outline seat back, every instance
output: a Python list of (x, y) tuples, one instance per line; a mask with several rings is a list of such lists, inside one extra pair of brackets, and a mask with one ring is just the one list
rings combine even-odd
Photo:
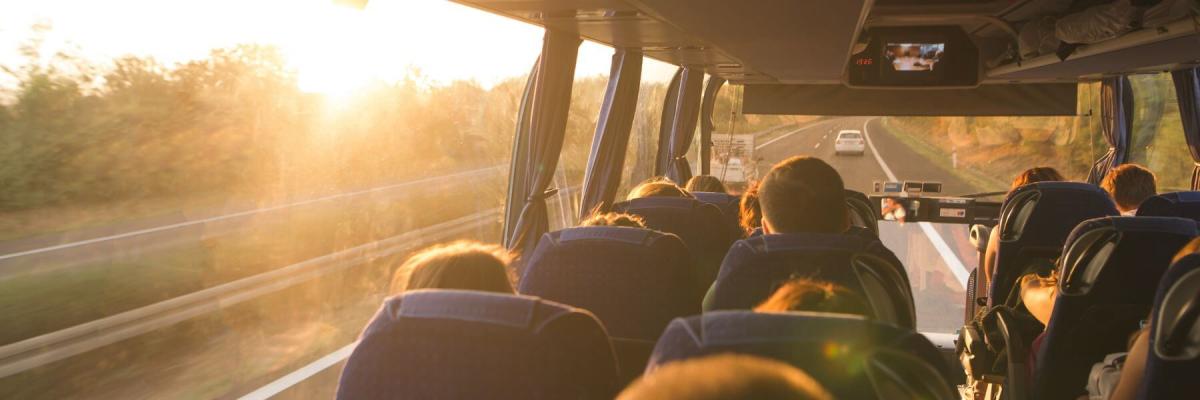
[(1159, 284), (1151, 316), (1149, 349), (1139, 394), (1139, 399), (1178, 399), (1194, 397), (1200, 390), (1200, 358), (1200, 314), (1200, 254), (1192, 254), (1181, 259), (1170, 267)]
[(1139, 322), (1149, 314), (1155, 291), (1174, 254), (1197, 234), (1195, 222), (1186, 219), (1165, 217), (1106, 217), (1087, 221), (1079, 225), (1071, 234), (1059, 265), (1061, 273), (1058, 296), (1038, 354), (1032, 389), (1033, 398), (1072, 398), (1084, 391), (1090, 367), (1108, 354), (1125, 351), (1129, 336), (1139, 328)]
[(1147, 199), (1140, 205), (1137, 211), (1137, 216), (1150, 216), (1177, 217), (1191, 219), (1196, 221), (1200, 221), (1200, 192), (1196, 191), (1190, 191), (1186, 192), (1177, 192), (1161, 194)]
[[(721, 353), (749, 354), (783, 361), (804, 370), (837, 398), (848, 399), (903, 398), (894, 396), (907, 390), (897, 390), (896, 386), (919, 387), (932, 386), (934, 391), (950, 391), (950, 370), (932, 343), (923, 336), (912, 331), (854, 316), (817, 313), (758, 313), (747, 311), (720, 311), (674, 320), (659, 340), (647, 368), (648, 373), (666, 363)], [(920, 396), (926, 398), (947, 398), (942, 396)], [(908, 371), (902, 375), (893, 371)]]
[(615, 338), (655, 340), (673, 318), (699, 313), (700, 295), (692, 288), (692, 273), (686, 248), (677, 236), (646, 229), (622, 227), (576, 227), (545, 234), (528, 260), (526, 270), (520, 281), (518, 292), (590, 310), (603, 322), (610, 336)]
[(862, 295), (874, 312), (873, 318), (908, 328), (915, 327), (914, 303), (907, 275), (900, 261), (877, 240), (858, 235), (797, 233), (765, 235), (749, 238), (736, 242), (725, 259), (718, 277), (705, 301), (705, 311), (720, 310), (751, 309), (769, 297), (780, 284), (793, 277), (807, 277), (832, 282)]
[(999, 243), (997, 249), (995, 266), (988, 295), (990, 305), (1004, 304), (1025, 268), (1039, 259), (1046, 260), (1058, 257), (1071, 230), (1083, 221), (1094, 218), (1119, 215), (1109, 195), (1095, 185), (1070, 182), (1041, 182), (1023, 186), (1013, 191), (1006, 197), (1001, 213)]
[(868, 197), (863, 193), (846, 189), (845, 195), (852, 226), (866, 228), (878, 236), (878, 219), (879, 213), (875, 211), (876, 207), (873, 207)]
[(687, 246), (693, 263), (695, 286), (699, 291), (706, 290), (715, 278), (721, 262), (733, 241), (737, 238), (734, 231), (729, 228), (720, 210), (716, 206), (689, 198), (651, 197), (631, 200), (614, 204), (611, 211), (628, 213), (642, 217), (648, 228), (677, 235)]
[(338, 399), (427, 398), (449, 399), (514, 398), (558, 399), (563, 398), (611, 398), (618, 389), (618, 372), (609, 340), (600, 322), (586, 311), (532, 297), (457, 290), (417, 290), (387, 299), (362, 334), (342, 373), (337, 392)]
[(691, 192), (696, 199), (704, 203), (711, 204), (719, 208), (723, 217), (731, 230), (735, 232), (740, 232), (740, 197), (726, 193), (714, 192)]

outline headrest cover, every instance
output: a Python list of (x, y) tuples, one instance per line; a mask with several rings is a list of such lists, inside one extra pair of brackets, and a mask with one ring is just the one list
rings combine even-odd
[(662, 236), (663, 234), (646, 229), (627, 227), (593, 226), (591, 227), (581, 227), (569, 228), (558, 231), (558, 242), (563, 243), (581, 240), (606, 240), (641, 245), (645, 244), (652, 240)]
[(496, 324), (521, 329), (532, 329), (535, 308), (541, 303), (559, 309), (559, 314), (573, 311), (569, 307), (555, 303), (545, 302), (537, 297), (462, 290), (439, 290), (416, 290), (400, 295), (400, 309), (394, 312), (395, 318), (449, 319), (463, 321)]

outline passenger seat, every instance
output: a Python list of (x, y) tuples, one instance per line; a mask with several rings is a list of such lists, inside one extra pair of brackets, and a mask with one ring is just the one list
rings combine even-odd
[(726, 193), (712, 192), (691, 192), (696, 199), (702, 202), (713, 205), (719, 208), (730, 229), (738, 233), (738, 237), (741, 237), (740, 218), (740, 197)]
[(1194, 398), (1200, 391), (1200, 337), (1200, 284), (1200, 254), (1193, 254), (1183, 258), (1170, 267), (1158, 286), (1151, 319), (1149, 349), (1138, 399), (1175, 399)]
[(619, 389), (617, 367), (609, 340), (600, 322), (589, 312), (532, 297), (457, 290), (418, 290), (387, 299), (367, 327), (343, 369), (337, 392), (337, 399), (466, 399), (497, 398), (562, 399), (566, 398), (611, 399)]
[(1200, 221), (1200, 192), (1194, 191), (1186, 192), (1174, 192), (1161, 194), (1150, 198), (1144, 201), (1139, 207), (1137, 211), (1137, 216), (1146, 216), (1177, 217), (1190, 219), (1196, 221)]
[(838, 234), (795, 233), (757, 236), (739, 241), (734, 244), (722, 265), (720, 274), (705, 300), (704, 311), (743, 309), (751, 309), (769, 297), (778, 286), (788, 279), (797, 276), (808, 277), (836, 283), (862, 295), (874, 312), (874, 318), (910, 329), (915, 327), (914, 302), (907, 274), (902, 264), (878, 239), (862, 235)]
[(1126, 351), (1129, 336), (1140, 327), (1138, 323), (1149, 315), (1155, 291), (1173, 256), (1179, 249), (1197, 235), (1196, 222), (1180, 218), (1158, 217), (1109, 217), (1090, 220), (1081, 224), (1072, 232), (1059, 267), (1061, 275), (1058, 296), (1040, 348), (1030, 349), (1038, 352), (1032, 388), (1032, 398), (1041, 399), (1073, 398), (1084, 393), (1090, 368), (1110, 353)]
[(794, 312), (780, 313), (758, 313), (747, 311), (721, 311), (674, 320), (659, 340), (647, 369), (647, 374), (667, 363), (722, 353), (734, 353), (761, 356), (786, 362), (804, 370), (839, 399), (952, 399), (949, 367), (934, 345), (925, 337), (912, 331), (850, 315)]
[(518, 292), (586, 309), (592, 312), (604, 323), (616, 349), (621, 368), (624, 373), (640, 374), (656, 340), (672, 319), (699, 313), (701, 295), (692, 286), (692, 272), (686, 247), (677, 236), (646, 229), (604, 226), (571, 228), (545, 234), (528, 260), (526, 270), (520, 281)]
[(694, 270), (695, 288), (702, 293), (710, 286), (716, 276), (722, 260), (737, 236), (728, 226), (720, 210), (715, 206), (690, 198), (651, 197), (635, 199), (614, 204), (611, 211), (637, 215), (643, 218), (648, 228), (677, 235), (686, 245), (690, 253)]
[(1004, 200), (999, 227), (1000, 233), (992, 282), (988, 294), (989, 306), (1005, 304), (1012, 295), (1017, 281), (1029, 265), (1039, 262), (1056, 259), (1060, 254), (1070, 232), (1083, 221), (1094, 218), (1120, 215), (1109, 195), (1097, 186), (1091, 184), (1070, 182), (1040, 182), (1023, 186), (1011, 192)]

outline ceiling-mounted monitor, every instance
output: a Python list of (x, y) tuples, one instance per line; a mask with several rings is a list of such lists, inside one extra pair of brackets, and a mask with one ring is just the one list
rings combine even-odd
[(867, 45), (862, 52), (852, 55), (847, 67), (846, 84), (851, 87), (878, 88), (958, 88), (978, 86), (980, 79), (980, 58), (978, 49), (961, 28), (954, 26), (935, 26), (931, 27), (888, 27), (872, 28), (866, 33)]

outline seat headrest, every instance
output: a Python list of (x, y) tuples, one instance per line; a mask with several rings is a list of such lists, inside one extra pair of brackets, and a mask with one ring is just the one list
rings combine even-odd
[(861, 250), (870, 242), (862, 235), (809, 233), (790, 233), (753, 236), (735, 243), (733, 249), (744, 248), (752, 253), (761, 255), (766, 253), (811, 251), (815, 250), (853, 252)]
[(647, 229), (628, 227), (604, 226), (571, 227), (544, 235), (556, 245), (579, 241), (598, 240), (611, 241), (643, 246), (650, 246), (656, 241), (671, 234), (659, 232)]
[(1152, 318), (1153, 322), (1154, 341), (1153, 357), (1164, 360), (1173, 361), (1191, 360), (1200, 361), (1200, 300), (1200, 254), (1193, 254), (1184, 257), (1170, 267), (1160, 283), (1156, 297)]
[(725, 193), (715, 192), (691, 192), (696, 199), (703, 202), (713, 204), (726, 204), (740, 201), (740, 197)]
[(724, 345), (781, 341), (802, 341), (825, 340), (832, 337), (846, 337), (848, 332), (864, 332), (864, 328), (872, 324), (865, 317), (854, 315), (807, 312), (767, 313), (759, 313), (748, 311), (715, 311), (703, 314), (698, 320), (680, 326), (688, 331), (700, 346)]
[(638, 198), (617, 203), (612, 206), (614, 210), (666, 209), (691, 209), (706, 204), (694, 198), (668, 197), (647, 197), (643, 198)]
[[(1118, 279), (1106, 286), (1115, 287), (1133, 285), (1128, 279), (1137, 277), (1148, 285), (1156, 284), (1167, 264), (1178, 248), (1197, 235), (1197, 229), (1194, 221), (1171, 217), (1104, 217), (1084, 221), (1073, 230), (1069, 237), (1059, 264), (1062, 268), (1063, 278), (1062, 290), (1065, 295), (1083, 294), (1091, 290), (1104, 270), (1114, 265), (1124, 269), (1134, 269), (1135, 265), (1139, 271), (1130, 278), (1122, 278), (1133, 271), (1120, 271)], [(1160, 272), (1151, 276), (1138, 276), (1152, 274), (1152, 270)]]
[(512, 295), (478, 291), (438, 289), (434, 290), (414, 290), (388, 299), (385, 303), (389, 315), (395, 320), (410, 318), (452, 320), (500, 325), (537, 332), (549, 321), (566, 314), (586, 311), (565, 305), (544, 300), (534, 296)]
[(1150, 198), (1146, 200), (1138, 207), (1137, 216), (1164, 216), (1188, 218), (1195, 220), (1200, 220), (1200, 191), (1189, 191), (1187, 192), (1177, 192), (1161, 194)]

